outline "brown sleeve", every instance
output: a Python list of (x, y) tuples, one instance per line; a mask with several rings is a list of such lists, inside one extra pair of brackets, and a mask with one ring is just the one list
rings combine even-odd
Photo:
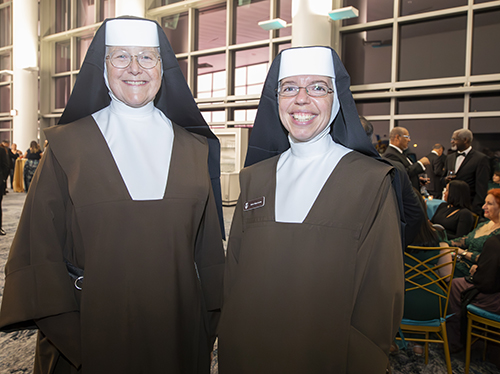
[[(79, 306), (73, 285), (63, 261), (63, 254), (68, 245), (68, 211), (72, 208), (65, 183), (65, 177), (57, 161), (49, 149), (41, 161), (33, 178), (5, 269), (6, 275), (2, 306), (0, 313), (0, 331), (10, 331), (22, 328), (34, 328), (36, 322), (43, 332), (57, 347), (64, 354), (78, 367), (80, 352), (73, 352), (73, 347), (80, 345), (79, 336), (80, 332), (78, 318)], [(38, 324), (45, 319), (50, 322)]]

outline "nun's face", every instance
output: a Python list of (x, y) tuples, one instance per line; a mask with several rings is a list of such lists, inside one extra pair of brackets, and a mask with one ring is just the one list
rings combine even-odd
[[(333, 94), (331, 93), (321, 97), (314, 97), (308, 95), (305, 88), (300, 88), (298, 94), (292, 97), (287, 97), (279, 96), (279, 113), (281, 121), (291, 137), (297, 142), (305, 142), (310, 140), (323, 131), (329, 125), (333, 102)], [(323, 76), (309, 75), (301, 75), (284, 78), (281, 82), (282, 86), (286, 84), (300, 87), (304, 87), (317, 83), (326, 84), (329, 88), (333, 88), (331, 78)]]
[[(154, 99), (161, 85), (161, 61), (159, 61), (155, 67), (148, 69), (142, 68), (138, 63), (136, 58), (132, 58), (130, 65), (125, 68), (117, 68), (112, 65), (108, 59), (106, 60), (109, 86), (114, 95), (122, 102), (132, 107), (137, 108), (142, 107)], [(131, 55), (137, 55), (141, 52), (148, 51), (153, 51), (157, 54), (157, 49), (148, 47), (113, 47), (109, 49), (109, 56), (116, 50), (122, 50), (127, 52)]]

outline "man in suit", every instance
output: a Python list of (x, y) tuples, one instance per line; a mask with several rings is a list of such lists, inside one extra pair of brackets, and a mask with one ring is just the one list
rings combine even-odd
[(459, 129), (453, 133), (451, 141), (452, 148), (457, 151), (447, 156), (445, 168), (445, 181), (448, 182), (453, 179), (465, 181), (469, 185), (471, 194), (472, 209), (474, 213), (481, 215), (483, 214), (482, 206), (484, 203), (487, 192), (487, 187), (490, 176), (490, 164), (487, 156), (480, 152), (473, 149), (471, 145), (473, 139), (473, 135), (471, 131), (467, 129)]
[(443, 186), (441, 180), (444, 174), (444, 169), (446, 158), (443, 145), (436, 143), (433, 147), (431, 152), (426, 156), (429, 160), (430, 164), (428, 168), (426, 168), (426, 172), (430, 182), (426, 185), (426, 187), (429, 193), (435, 198), (441, 199)]
[[(420, 230), (421, 225), (425, 217), (423, 209), (418, 197), (402, 164), (388, 159), (388, 160), (398, 171), (397, 175), (400, 177), (401, 193), (403, 206), (405, 226), (404, 227), (404, 238), (403, 242), (404, 248), (412, 243), (414, 239)], [(360, 115), (359, 118), (364, 130), (371, 141), (373, 133), (373, 125), (364, 117)]]
[(420, 180), (418, 174), (422, 173), (426, 170), (425, 166), (429, 164), (429, 158), (424, 157), (414, 163), (402, 153), (406, 150), (411, 139), (408, 130), (403, 127), (396, 127), (391, 130), (389, 137), (390, 142), (389, 146), (382, 156), (388, 159), (401, 163), (407, 172), (413, 187), (420, 191)]

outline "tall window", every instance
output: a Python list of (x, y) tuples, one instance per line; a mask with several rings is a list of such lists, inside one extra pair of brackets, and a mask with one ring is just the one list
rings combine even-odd
[(12, 27), (11, 22), (11, 8), (10, 4), (7, 6), (0, 7), (0, 47), (4, 47), (7, 46), (12, 45), (12, 35), (11, 31)]

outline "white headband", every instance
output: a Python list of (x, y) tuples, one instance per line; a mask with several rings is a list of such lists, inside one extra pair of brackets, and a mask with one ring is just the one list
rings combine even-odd
[(332, 53), (330, 49), (321, 47), (310, 47), (308, 48), (296, 48), (283, 51), (281, 55), (280, 68), (278, 80), (292, 76), (303, 75), (320, 75), (335, 78), (335, 74), (333, 64)]
[(105, 42), (106, 46), (130, 46), (153, 47), (159, 47), (159, 42), (157, 26), (154, 22), (140, 19), (116, 19), (107, 22), (106, 27)]

